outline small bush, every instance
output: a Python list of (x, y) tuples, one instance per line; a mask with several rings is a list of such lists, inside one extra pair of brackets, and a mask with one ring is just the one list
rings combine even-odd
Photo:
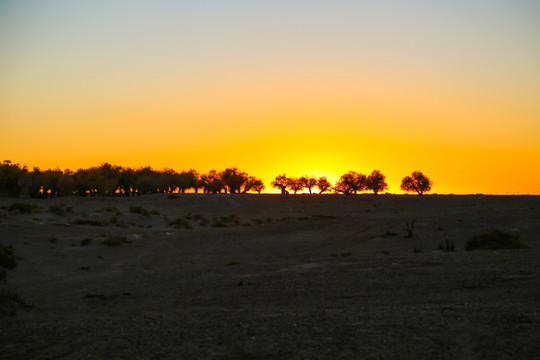
[(200, 220), (199, 225), (202, 226), (208, 225), (210, 222), (209, 218), (205, 216), (203, 216)]
[(259, 218), (255, 218), (254, 220), (253, 218), (253, 222), (256, 224), (263, 224), (264, 222), (265, 221)]
[(17, 261), (16, 261), (13, 247), (10, 245), (5, 245), (0, 242), (0, 279), (4, 279), (7, 274), (7, 269), (14, 269), (17, 265)]
[(81, 240), (80, 245), (82, 246), (86, 246), (90, 244), (93, 240), (94, 239), (87, 237), (89, 238), (83, 238), (85, 239)]
[(47, 241), (49, 241), (51, 243), (56, 243), (58, 240), (56, 236), (55, 235), (51, 235), (47, 237)]
[(127, 237), (119, 235), (108, 235), (106, 239), (102, 241), (102, 244), (111, 247), (117, 247), (122, 246), (122, 245), (131, 243), (131, 241), (127, 239)]
[(104, 224), (104, 223), (98, 220), (86, 219), (82, 218), (78, 218), (72, 222), (72, 224), (81, 225), (101, 226), (105, 225)]
[(225, 216), (221, 216), (221, 218), (222, 222), (227, 223), (233, 223), (238, 224), (240, 223), (240, 219), (238, 215), (235, 213), (233, 213)]
[(49, 206), (49, 210), (50, 212), (59, 216), (63, 216), (66, 213), (67, 209), (64, 204), (60, 204), (56, 205), (53, 205)]
[(170, 222), (169, 221), (168, 226), (172, 226), (177, 228), (181, 228), (192, 229), (193, 227), (191, 223), (189, 221), (182, 217), (179, 217)]
[(527, 244), (520, 239), (519, 237), (497, 229), (490, 232), (475, 236), (469, 239), (466, 243), (465, 250), (470, 251), (480, 249), (492, 250), (511, 249), (518, 249), (527, 248)]
[(227, 227), (227, 224), (223, 222), (222, 218), (221, 216), (217, 216), (213, 218), (212, 228), (213, 227)]
[(451, 241), (445, 240), (445, 244), (444, 246), (441, 244), (438, 245), (438, 249), (441, 250), (447, 251), (451, 252), (455, 250), (455, 247), (453, 241)]
[(150, 216), (150, 212), (148, 210), (141, 206), (130, 206), (129, 211), (133, 213), (137, 213), (146, 216)]
[(103, 211), (114, 213), (115, 215), (119, 216), (121, 215), (121, 211), (116, 207), (112, 206), (108, 206), (104, 208), (103, 207)]
[(37, 210), (38, 209), (37, 205), (33, 204), (23, 203), (12, 203), (12, 204), (8, 206), (8, 211), (11, 212), (17, 212), (21, 214), (26, 214), (31, 213)]

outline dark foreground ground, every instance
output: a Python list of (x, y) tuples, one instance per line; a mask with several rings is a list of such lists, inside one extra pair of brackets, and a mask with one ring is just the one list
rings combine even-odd
[[(0, 359), (493, 359), (539, 359), (540, 239), (540, 197), (528, 196), (363, 196), (183, 195), (176, 199), (154, 195), (137, 198), (71, 198), (40, 200), (0, 199), (0, 242), (13, 245), (18, 256), (18, 267), (10, 271), (0, 299)], [(519, 236), (530, 246), (526, 250), (464, 251), (465, 240), (495, 227)], [(10, 213), (6, 208), (15, 201), (39, 205), (31, 214)], [(406, 238), (405, 226), (415, 218), (414, 237)], [(107, 240), (116, 240), (119, 246), (106, 246)], [(446, 244), (454, 244), (455, 251), (445, 251)], [(64, 203), (65, 213), (53, 210)], [(12, 293), (18, 291), (20, 302)]]

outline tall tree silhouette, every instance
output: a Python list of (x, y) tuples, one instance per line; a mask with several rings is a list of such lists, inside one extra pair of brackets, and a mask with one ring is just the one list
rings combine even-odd
[(388, 189), (388, 186), (385, 180), (386, 178), (379, 170), (375, 170), (367, 177), (366, 182), (366, 189), (371, 190), (372, 190), (375, 195), (376, 195), (380, 192)]
[(287, 187), (295, 194), (297, 194), (298, 191), (302, 191), (302, 190), (304, 187), (302, 181), (298, 178), (289, 178)]
[(307, 188), (310, 194), (312, 194), (312, 189), (317, 186), (317, 180), (315, 177), (307, 176), (303, 176), (299, 178), (299, 180), (303, 188)]
[(360, 173), (357, 173), (353, 171), (349, 171), (349, 172), (341, 176), (339, 180), (336, 184), (334, 188), (336, 192), (342, 193), (346, 195), (356, 194), (360, 191), (366, 190), (366, 176)]
[(276, 178), (271, 182), (271, 186), (281, 191), (281, 194), (288, 194), (287, 188), (289, 185), (289, 178), (284, 174), (283, 174), (276, 176)]
[(244, 186), (243, 193), (246, 193), (250, 191), (256, 191), (259, 195), (265, 188), (265, 186), (262, 180), (253, 176), (248, 176), (248, 178)]
[(221, 193), (225, 187), (225, 183), (222, 179), (222, 174), (214, 170), (210, 170), (208, 174), (201, 175), (201, 181), (204, 193)]
[(407, 176), (402, 179), (401, 185), (401, 189), (408, 192), (417, 192), (419, 195), (423, 195), (424, 192), (430, 192), (433, 182), (426, 176), (422, 172), (418, 171), (414, 171), (411, 176)]
[(248, 179), (247, 173), (243, 172), (236, 168), (226, 168), (221, 174), (221, 178), (224, 184), (228, 189), (230, 194), (240, 193), (240, 190), (244, 185)]
[(319, 189), (319, 194), (322, 194), (330, 189), (332, 185), (327, 179), (325, 176), (321, 177), (317, 180), (317, 186)]

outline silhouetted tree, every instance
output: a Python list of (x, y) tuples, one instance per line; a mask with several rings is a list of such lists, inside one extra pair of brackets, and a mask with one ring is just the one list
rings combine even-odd
[(265, 189), (265, 186), (262, 180), (253, 176), (248, 176), (248, 178), (244, 186), (243, 193), (246, 193), (250, 191), (256, 191), (260, 195), (261, 191)]
[(247, 173), (243, 172), (236, 168), (226, 168), (221, 174), (221, 178), (225, 185), (228, 189), (229, 193), (233, 194), (234, 193), (240, 193), (240, 190), (244, 185), (248, 178)]
[(166, 168), (156, 173), (158, 179), (157, 184), (159, 192), (167, 193), (171, 193), (175, 191), (177, 187), (178, 178), (178, 174), (172, 169)]
[(198, 173), (194, 170), (192, 169), (188, 171), (184, 171), (178, 175), (176, 185), (180, 190), (180, 192), (185, 193), (186, 189), (193, 188), (197, 191), (199, 187), (197, 183), (199, 179), (198, 178)]
[(389, 189), (388, 188), (388, 186), (385, 180), (386, 177), (379, 170), (375, 170), (367, 177), (366, 182), (366, 189), (371, 190), (373, 191), (376, 196), (379, 192)]
[(14, 197), (18, 197), (20, 193), (21, 189), (19, 186), (19, 178), (26, 177), (30, 176), (26, 166), (21, 167), (19, 164), (14, 164), (9, 160), (5, 160), (0, 163), (0, 194), (6, 195)]
[(287, 185), (290, 190), (294, 192), (294, 194), (297, 194), (298, 191), (302, 191), (302, 190), (304, 187), (302, 181), (298, 178), (289, 178), (288, 181), (288, 185)]
[(321, 194), (326, 191), (328, 191), (331, 187), (332, 186), (330, 182), (328, 181), (326, 177), (322, 176), (324, 177), (320, 177), (317, 181), (317, 186), (319, 189), (319, 194)]
[(137, 194), (150, 194), (156, 192), (158, 187), (158, 179), (155, 172), (152, 168), (147, 166), (148, 167), (140, 168), (135, 170), (133, 182), (133, 187)]
[(214, 170), (210, 170), (208, 174), (201, 175), (201, 180), (203, 189), (205, 193), (220, 193), (224, 189), (225, 185), (224, 181), (222, 179), (222, 174)]
[(76, 189), (76, 185), (72, 171), (68, 169), (66, 169), (61, 175), (58, 181), (57, 186), (58, 195), (62, 196), (66, 196), (73, 195)]
[(135, 171), (130, 168), (122, 168), (119, 175), (118, 180), (118, 186), (121, 194), (129, 196), (135, 193)]
[(280, 189), (282, 195), (283, 194), (288, 194), (288, 191), (286, 190), (289, 185), (289, 178), (284, 174), (276, 176), (275, 180), (271, 182), (272, 187), (279, 189)]
[(312, 194), (312, 188), (316, 187), (317, 185), (317, 179), (314, 177), (307, 176), (303, 176), (299, 178), (300, 183), (303, 188), (307, 188), (310, 194)]
[(433, 182), (429, 178), (419, 171), (414, 171), (411, 176), (407, 176), (402, 179), (401, 185), (401, 189), (408, 192), (412, 192), (414, 191), (421, 195), (425, 192), (430, 192)]
[(366, 190), (366, 176), (360, 173), (357, 173), (353, 171), (349, 171), (349, 172), (341, 176), (339, 180), (336, 184), (334, 188), (335, 191), (347, 195), (356, 194), (360, 191)]

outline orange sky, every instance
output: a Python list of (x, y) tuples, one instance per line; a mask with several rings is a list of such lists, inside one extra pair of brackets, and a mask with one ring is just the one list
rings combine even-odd
[(235, 1), (225, 4), (203, 1), (189, 5), (165, 1), (124, 3), (114, 1), (33, 3), (8, 1), (0, 3), (0, 158), (43, 168), (80, 168), (107, 162), (124, 166), (207, 170), (236, 166), (263, 179), (267, 185), (277, 174), (326, 176), (333, 180), (350, 170), (366, 173), (379, 168), (387, 177), (391, 192), (399, 193), (401, 178), (419, 169), (434, 180), (433, 193), (540, 194), (540, 182), (540, 5), (533, 2), (515, 1), (440, 2), (412, 1), (405, 5), (394, 2), (296, 1), (255, 4)]

